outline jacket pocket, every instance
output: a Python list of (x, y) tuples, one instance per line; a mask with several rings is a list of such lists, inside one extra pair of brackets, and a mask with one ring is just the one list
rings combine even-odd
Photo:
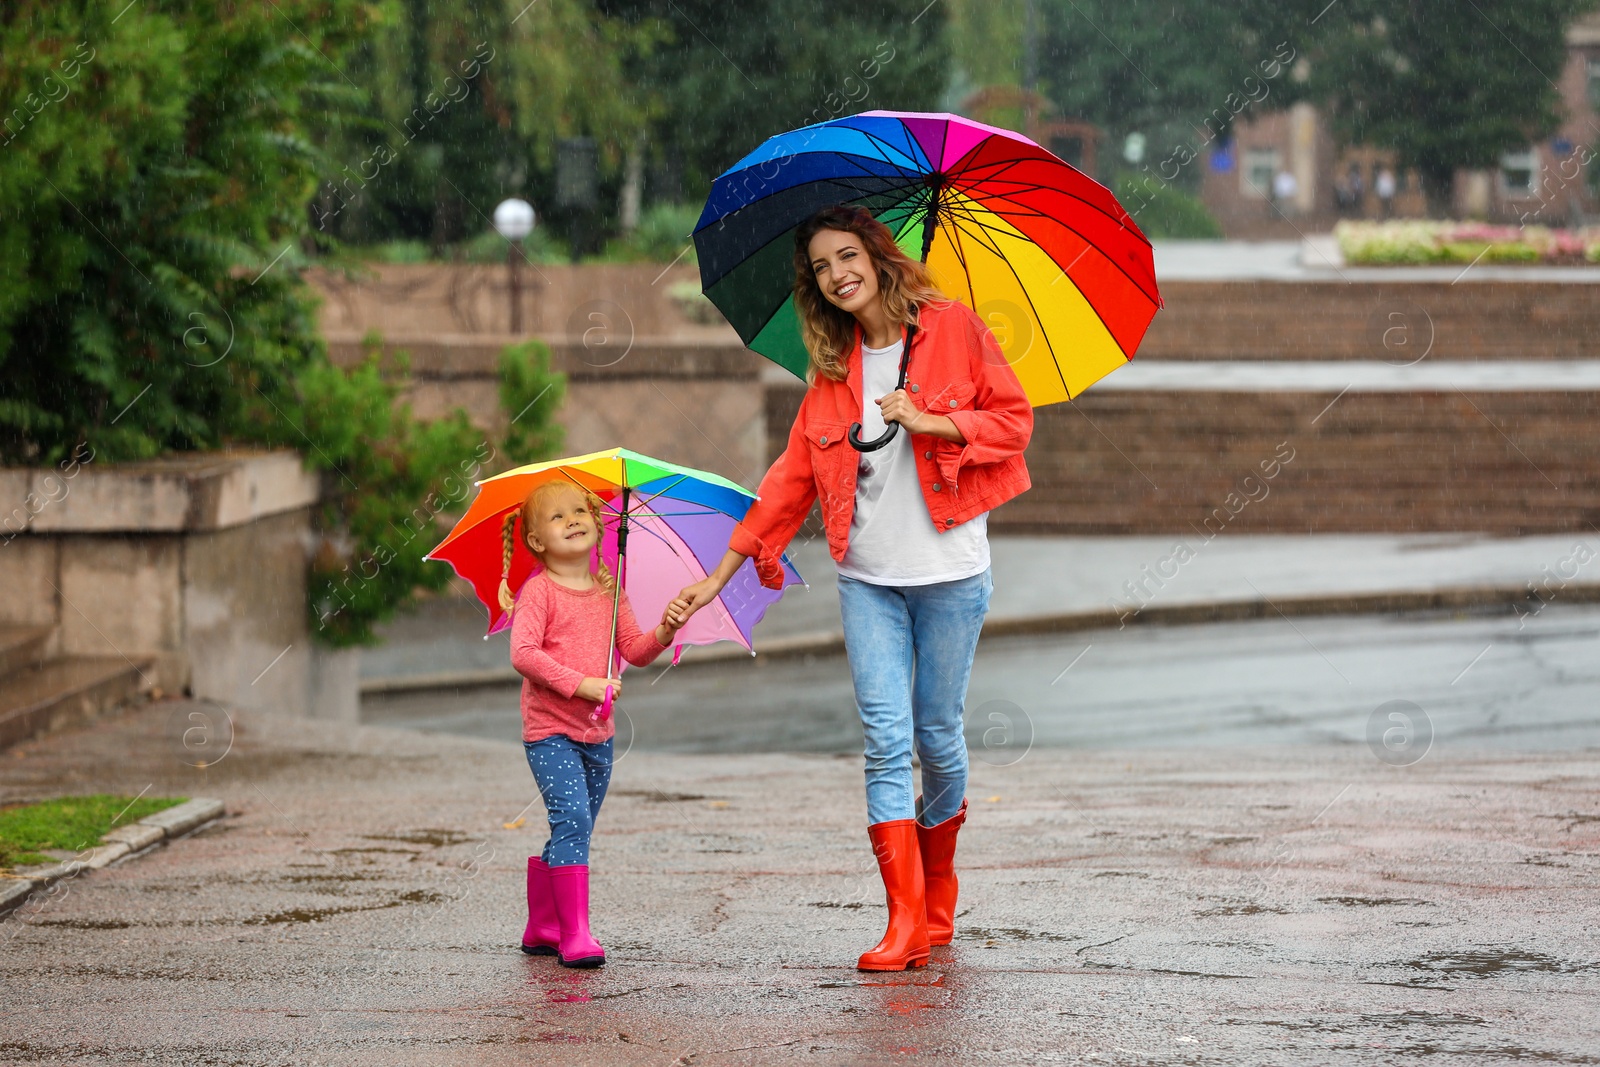
[(948, 415), (951, 411), (972, 409), (976, 390), (975, 383), (968, 379), (959, 379), (949, 383), (939, 390), (930, 394), (921, 403), (921, 410), (933, 414)]
[(846, 436), (849, 429), (849, 423), (835, 416), (817, 416), (807, 420), (805, 432), (818, 496), (824, 507), (824, 520), (837, 505), (837, 499), (844, 482), (842, 466), (847, 462), (854, 462), (855, 450), (849, 446)]

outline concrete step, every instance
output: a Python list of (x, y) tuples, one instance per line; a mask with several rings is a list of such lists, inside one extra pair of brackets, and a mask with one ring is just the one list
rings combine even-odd
[(44, 660), (48, 643), (54, 627), (43, 626), (0, 625), (0, 679), (15, 672), (34, 667)]
[(119, 657), (59, 657), (0, 677), (0, 750), (37, 735), (88, 723), (132, 698), (147, 686), (141, 671), (149, 667), (147, 663), (135, 664)]

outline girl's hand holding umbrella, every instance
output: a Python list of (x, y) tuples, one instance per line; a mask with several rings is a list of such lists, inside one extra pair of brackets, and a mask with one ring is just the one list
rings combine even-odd
[(583, 700), (599, 704), (605, 701), (608, 688), (613, 701), (621, 696), (621, 683), (619, 679), (613, 679), (590, 677), (585, 677), (576, 690), (576, 695)]

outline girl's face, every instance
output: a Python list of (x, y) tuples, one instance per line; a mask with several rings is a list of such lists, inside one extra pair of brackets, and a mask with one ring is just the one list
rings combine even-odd
[(542, 556), (581, 558), (589, 554), (598, 540), (600, 519), (592, 513), (586, 497), (575, 489), (570, 488), (545, 499), (527, 536), (530, 548)]
[(852, 233), (824, 228), (812, 237), (808, 246), (808, 253), (818, 286), (826, 299), (840, 308), (854, 314), (879, 300), (879, 284), (875, 268), (859, 237)]

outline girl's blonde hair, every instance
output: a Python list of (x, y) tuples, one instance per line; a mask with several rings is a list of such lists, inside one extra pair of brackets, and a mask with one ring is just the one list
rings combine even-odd
[(929, 302), (948, 300), (924, 264), (906, 255), (893, 238), (891, 231), (865, 208), (841, 203), (820, 210), (796, 229), (794, 256), (795, 278), (793, 291), (803, 342), (809, 354), (807, 385), (814, 384), (817, 374), (840, 382), (848, 378), (848, 358), (853, 342), (856, 317), (827, 300), (820, 290), (809, 252), (810, 240), (821, 230), (834, 230), (857, 235), (877, 275), (880, 299), (892, 326), (907, 324), (919, 325), (918, 306)]
[(600, 533), (595, 550), (595, 574), (608, 596), (615, 593), (615, 579), (600, 557), (600, 550), (604, 532), (603, 503), (592, 491), (575, 483), (560, 479), (553, 479), (538, 485), (528, 494), (520, 508), (507, 513), (503, 520), (503, 564), (498, 599), (503, 611), (512, 612), (516, 599), (509, 586), (509, 575), (516, 542), (515, 529), (520, 520), (523, 543), (539, 562), (541, 567), (546, 566), (542, 555), (529, 544), (528, 532), (536, 523), (540, 509), (559, 493), (568, 492), (578, 495), (586, 501)]

